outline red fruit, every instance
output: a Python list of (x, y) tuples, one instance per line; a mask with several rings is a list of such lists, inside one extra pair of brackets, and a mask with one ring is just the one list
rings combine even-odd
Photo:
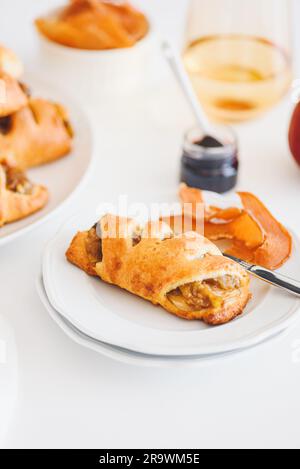
[(300, 102), (299, 102), (296, 107), (293, 113), (290, 125), (289, 134), (289, 143), (290, 149), (297, 163), (300, 165)]

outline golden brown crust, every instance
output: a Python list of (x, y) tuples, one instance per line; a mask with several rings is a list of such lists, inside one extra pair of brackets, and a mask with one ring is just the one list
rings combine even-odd
[(88, 238), (88, 232), (79, 232), (73, 239), (71, 244), (66, 253), (66, 256), (69, 261), (84, 271), (88, 274), (93, 276), (97, 276), (95, 268), (95, 264), (89, 259), (86, 247), (86, 242)]
[[(149, 238), (141, 238), (137, 244), (133, 243), (134, 233), (140, 229), (131, 219), (129, 223), (129, 228), (125, 238), (113, 238), (107, 231), (108, 221), (115, 217), (108, 216), (101, 219), (102, 247), (102, 261), (92, 265), (89, 261), (86, 250), (87, 233), (80, 233), (75, 236), (67, 253), (67, 259), (88, 273), (93, 275), (97, 274), (101, 279), (108, 283), (114, 284), (153, 303), (160, 305), (169, 312), (185, 319), (199, 319), (211, 324), (222, 324), (231, 320), (242, 312), (250, 298), (249, 289), (249, 276), (239, 265), (230, 260), (223, 257), (217, 247), (209, 241), (196, 233), (187, 233), (182, 237), (159, 236), (159, 231), (155, 230), (155, 237)], [(229, 300), (225, 302), (222, 308), (213, 307), (205, 308), (199, 311), (184, 311), (170, 301), (167, 294), (183, 285), (193, 282), (198, 282), (224, 275), (231, 275), (239, 278), (239, 286)], [(127, 219), (117, 218), (117, 234), (122, 228)]]
[(202, 320), (206, 323), (210, 325), (214, 325), (215, 326), (225, 324), (231, 321), (242, 314), (246, 306), (250, 300), (252, 296), (250, 292), (248, 287), (245, 287), (240, 290), (240, 296), (233, 305), (225, 306), (223, 310), (216, 312), (207, 312), (202, 316)]
[(21, 86), (15, 78), (9, 75), (0, 69), (0, 118), (8, 116), (26, 106), (28, 99)]
[(6, 47), (0, 45), (0, 70), (1, 70), (12, 77), (17, 78), (15, 79), (20, 79), (23, 73), (23, 65), (21, 61), (14, 52)]
[(45, 187), (31, 184), (30, 192), (26, 193), (22, 193), (10, 190), (7, 187), (7, 178), (5, 166), (8, 166), (7, 160), (4, 164), (3, 160), (0, 164), (0, 227), (4, 225), (24, 218), (40, 210), (47, 204), (49, 196), (48, 191)]
[(22, 109), (11, 116), (10, 130), (4, 134), (0, 134), (0, 150), (2, 154), (8, 154), (13, 155), (17, 166), (24, 169), (54, 161), (64, 156), (70, 152), (72, 145), (72, 136), (69, 130), (64, 108), (46, 100), (40, 99), (30, 99), (27, 106)]

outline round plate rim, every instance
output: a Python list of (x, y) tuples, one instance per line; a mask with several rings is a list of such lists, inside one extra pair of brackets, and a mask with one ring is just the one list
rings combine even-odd
[[(203, 355), (188, 357), (178, 357), (156, 356), (137, 353), (100, 342), (95, 339), (86, 336), (82, 333), (77, 333), (68, 323), (60, 313), (56, 311), (50, 303), (44, 288), (42, 276), (39, 276), (36, 281), (36, 287), (38, 295), (47, 312), (58, 327), (72, 340), (79, 345), (102, 355), (112, 360), (126, 364), (151, 368), (176, 368), (180, 367), (189, 368), (204, 368), (218, 364), (223, 361), (237, 358), (241, 354), (253, 351), (252, 347), (247, 348), (235, 351), (211, 355)], [(276, 341), (285, 337), (287, 330), (273, 336), (262, 344)]]
[[(115, 332), (111, 338), (101, 331), (101, 335), (86, 328), (86, 325), (77, 322), (72, 315), (72, 312), (63, 308), (57, 301), (55, 293), (49, 272), (49, 265), (55, 257), (53, 250), (57, 242), (61, 242), (66, 234), (64, 228), (73, 229), (72, 224), (73, 223), (83, 219), (77, 214), (64, 224), (53, 239), (49, 241), (44, 252), (42, 264), (43, 279), (47, 295), (50, 302), (55, 309), (78, 329), (86, 335), (93, 337), (97, 340), (140, 353), (152, 355), (171, 356), (181, 356), (220, 353), (236, 350), (256, 345), (267, 339), (273, 335), (289, 327), (298, 320), (299, 316), (296, 312), (300, 309), (300, 301), (295, 298), (291, 305), (285, 313), (284, 317), (276, 320), (269, 325), (265, 325), (259, 327), (259, 333), (253, 332), (245, 335), (234, 342), (231, 341), (227, 343), (201, 346), (182, 346), (179, 352), (180, 345), (167, 345), (162, 341), (159, 345), (151, 343), (146, 343), (139, 338), (134, 340), (126, 338), (126, 327), (129, 332), (129, 336), (134, 332), (142, 332), (144, 328), (133, 325), (128, 326), (128, 322), (119, 317), (117, 319), (118, 326), (122, 326), (124, 332), (124, 336), (116, 338)], [(282, 292), (274, 289), (270, 291), (262, 303), (258, 305), (256, 309), (261, 308), (272, 295), (282, 295)], [(153, 337), (155, 332), (160, 339), (163, 333), (166, 339), (169, 332), (154, 331), (147, 330), (148, 337)], [(172, 333), (171, 341), (180, 337), (179, 332)], [(293, 233), (297, 251), (300, 251), (298, 239)], [(93, 220), (95, 215), (88, 215), (85, 211), (85, 217), (89, 216)], [(115, 318), (110, 318), (107, 320), (116, 322)], [(89, 281), (89, 277), (85, 277), (87, 282)], [(192, 331), (192, 335), (199, 332)], [(78, 270), (78, 275), (83, 273)], [(209, 331), (215, 330), (212, 327)]]
[[(87, 114), (83, 109), (75, 98), (66, 94), (58, 87), (53, 87), (53, 85), (41, 80), (31, 79), (36, 83), (48, 88), (52, 91), (57, 91), (59, 95), (63, 93), (65, 98), (72, 106), (84, 121), (88, 135), (91, 150), (89, 160), (83, 174), (75, 188), (55, 207), (51, 211), (25, 226), (14, 232), (0, 238), (0, 247), (10, 243), (21, 237), (26, 235), (42, 225), (58, 214), (60, 210), (63, 210), (65, 206), (69, 204), (77, 195), (85, 184), (91, 173), (95, 147), (94, 137), (90, 120)], [(47, 164), (45, 168), (46, 171)]]

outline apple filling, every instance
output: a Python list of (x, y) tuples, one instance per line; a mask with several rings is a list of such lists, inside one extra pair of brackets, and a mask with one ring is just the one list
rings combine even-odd
[(5, 135), (9, 134), (10, 130), (11, 132), (12, 124), (12, 117), (10, 116), (0, 117), (0, 134)]
[(216, 309), (222, 307), (225, 301), (231, 297), (237, 292), (241, 285), (240, 278), (230, 275), (224, 275), (216, 278), (207, 279), (201, 282), (199, 281), (185, 284), (168, 293), (167, 297), (176, 307), (184, 311), (194, 311), (211, 308)]
[(33, 186), (26, 176), (23, 171), (19, 170), (18, 168), (6, 166), (7, 165), (2, 165), (4, 168), (6, 176), (6, 186), (7, 190), (20, 194), (24, 195), (28, 195), (32, 193)]
[(94, 265), (95, 265), (99, 262), (101, 262), (103, 257), (102, 250), (102, 241), (100, 237), (98, 236), (97, 231), (97, 224), (89, 230), (87, 239), (86, 240), (86, 251), (89, 258), (89, 261)]

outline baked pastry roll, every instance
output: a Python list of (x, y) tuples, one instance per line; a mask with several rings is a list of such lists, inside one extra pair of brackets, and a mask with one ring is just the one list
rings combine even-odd
[(0, 69), (7, 74), (17, 79), (20, 79), (23, 73), (23, 65), (21, 61), (13, 51), (1, 45), (0, 46)]
[(48, 200), (48, 190), (44, 187), (31, 183), (23, 172), (19, 169), (12, 165), (6, 160), (2, 160), (0, 163), (0, 227), (6, 224), (22, 219), (30, 215), (44, 207)]
[(16, 164), (19, 168), (24, 169), (54, 161), (64, 156), (70, 152), (72, 145), (72, 138), (73, 132), (65, 109), (60, 105), (41, 99), (35, 99), (31, 98), (28, 102), (28, 105), (5, 119), (5, 127), (1, 126), (1, 118), (0, 121), (0, 150), (2, 154), (6, 154), (13, 155)]
[(150, 223), (143, 228), (139, 227), (134, 220), (107, 215), (88, 231), (78, 233), (73, 240), (66, 254), (67, 259), (90, 275), (98, 276), (105, 282), (116, 285), (163, 308), (174, 315), (190, 320), (200, 320), (212, 325), (224, 324), (241, 314), (250, 298), (248, 273), (234, 262), (224, 257), (218, 248), (211, 242), (195, 232), (186, 233), (176, 237), (169, 226), (162, 222)]
[(21, 84), (13, 77), (4, 72), (0, 66), (0, 118), (5, 117), (17, 111), (26, 105), (28, 101), (28, 98)]
[(52, 41), (66, 46), (80, 49), (99, 50), (107, 49), (131, 47), (148, 33), (149, 25), (146, 17), (125, 1), (120, 4), (115, 4), (98, 0), (72, 0), (69, 5), (48, 16), (36, 20), (36, 25), (39, 31), (45, 36)]

